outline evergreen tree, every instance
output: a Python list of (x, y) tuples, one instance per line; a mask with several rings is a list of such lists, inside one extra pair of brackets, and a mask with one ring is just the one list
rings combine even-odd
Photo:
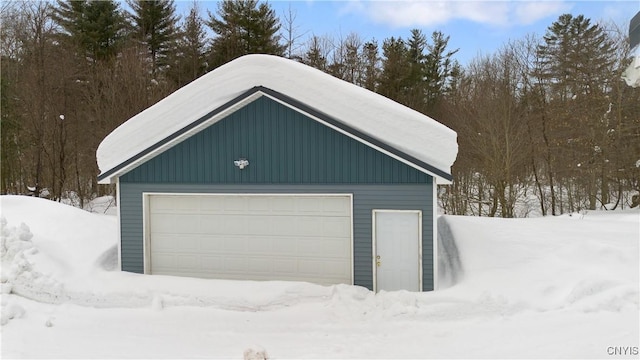
[(128, 0), (128, 3), (131, 7), (133, 11), (131, 17), (134, 23), (135, 35), (148, 49), (151, 60), (153, 73), (167, 64), (169, 53), (175, 50), (178, 16), (177, 18), (175, 6), (173, 0)]
[(408, 104), (405, 96), (407, 92), (407, 81), (411, 68), (408, 63), (407, 49), (404, 41), (400, 38), (390, 37), (383, 42), (383, 49), (382, 70), (380, 76), (378, 91), (380, 94), (404, 104)]
[(432, 37), (432, 43), (429, 43), (425, 35), (419, 29), (412, 29), (410, 38), (406, 43), (401, 39), (389, 38), (383, 44), (383, 53), (382, 68), (378, 92), (423, 113), (431, 113), (437, 100), (443, 96), (450, 80), (455, 63), (452, 57), (458, 50), (449, 51), (447, 48), (449, 37), (445, 37), (441, 32), (433, 32)]
[(323, 48), (323, 42), (321, 38), (315, 35), (313, 35), (309, 41), (308, 49), (302, 57), (301, 62), (307, 65), (326, 72), (328, 71), (327, 59), (325, 55), (325, 50), (327, 50)]
[(117, 3), (112, 0), (99, 1), (75, 0), (58, 0), (58, 6), (55, 10), (53, 18), (66, 31), (65, 38), (75, 44), (84, 54), (95, 62), (114, 58), (124, 38), (125, 21)]
[(369, 90), (373, 91), (377, 91), (377, 87), (379, 74), (379, 62), (378, 45), (376, 40), (372, 40), (372, 41), (365, 43), (363, 47), (364, 73), (362, 86)]
[[(609, 93), (613, 79), (614, 45), (601, 26), (591, 24), (590, 20), (581, 15), (575, 17), (569, 14), (564, 14), (547, 29), (543, 43), (537, 49), (538, 60), (537, 69), (533, 75), (540, 80), (539, 87), (547, 92), (542, 95), (546, 103), (543, 109), (548, 125), (549, 144), (548, 153), (553, 154), (548, 162), (549, 172), (555, 171), (560, 181), (578, 181), (583, 183), (589, 195), (588, 208), (595, 209), (598, 192), (607, 193), (605, 171), (607, 159), (607, 125), (602, 116), (610, 106)], [(549, 173), (550, 178), (555, 174)]]
[(459, 74), (459, 64), (451, 58), (459, 50), (447, 50), (449, 40), (450, 36), (445, 36), (439, 31), (432, 32), (432, 43), (427, 45), (428, 53), (425, 60), (424, 77), (426, 82), (425, 87), (425, 91), (427, 111), (432, 111), (435, 104), (445, 93), (453, 76)]
[(212, 41), (210, 67), (215, 68), (229, 61), (246, 54), (257, 53), (270, 54), (283, 56), (285, 48), (280, 42), (278, 32), (280, 28), (280, 22), (272, 8), (266, 3), (258, 4), (257, 0), (225, 0), (219, 3), (216, 17), (209, 12), (210, 19), (207, 24), (217, 36)]
[(177, 42), (176, 52), (172, 58), (173, 67), (169, 70), (169, 76), (172, 77), (178, 86), (182, 86), (204, 74), (206, 67), (206, 61), (205, 56), (206, 48), (206, 34), (204, 28), (204, 22), (200, 16), (196, 1), (194, 3), (182, 25)]
[(413, 109), (423, 112), (425, 107), (426, 85), (425, 79), (426, 61), (427, 57), (425, 54), (427, 43), (426, 37), (421, 30), (415, 29), (411, 29), (411, 37), (407, 42), (407, 55), (408, 72), (406, 82), (405, 104)]
[(552, 90), (564, 100), (575, 95), (588, 93), (598, 89), (607, 87), (608, 73), (614, 61), (612, 55), (613, 43), (608, 39), (606, 34), (600, 26), (591, 24), (590, 20), (581, 15), (574, 17), (569, 14), (564, 14), (548, 28), (544, 38), (544, 43), (538, 47), (539, 65), (541, 70), (539, 75), (553, 85)]

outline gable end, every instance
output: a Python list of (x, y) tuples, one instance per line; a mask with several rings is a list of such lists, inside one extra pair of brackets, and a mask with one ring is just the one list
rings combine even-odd
[(183, 128), (137, 154), (110, 170), (99, 175), (98, 180), (102, 183), (108, 183), (113, 178), (118, 177), (132, 170), (141, 164), (157, 156), (171, 147), (200, 131), (205, 127), (217, 122), (260, 97), (266, 96), (294, 110), (332, 127), (354, 139), (370, 147), (389, 154), (394, 158), (428, 175), (441, 178), (447, 181), (453, 180), (451, 175), (360, 131), (297, 100), (286, 95), (262, 86), (256, 86), (231, 100)]
[[(130, 183), (235, 184), (399, 184), (415, 183), (419, 184), (432, 183), (432, 177), (391, 157), (267, 96), (262, 96), (213, 124), (122, 175), (120, 181)], [(242, 158), (248, 159), (249, 165), (240, 171), (233, 162)]]

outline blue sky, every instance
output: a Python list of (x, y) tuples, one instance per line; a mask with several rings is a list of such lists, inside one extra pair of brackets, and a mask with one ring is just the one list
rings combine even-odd
[[(626, 34), (630, 20), (640, 9), (640, 0), (614, 1), (415, 1), (408, 0), (400, 1), (290, 1), (277, 0), (269, 2), (282, 21), (289, 8), (296, 14), (295, 24), (298, 34), (304, 35), (299, 42), (303, 43), (310, 35), (329, 35), (335, 38), (344, 37), (354, 31), (365, 41), (374, 38), (381, 44), (384, 39), (393, 36), (407, 38), (414, 27), (420, 29), (429, 36), (433, 31), (438, 30), (451, 37), (449, 43), (451, 49), (460, 48), (459, 52), (455, 56), (463, 65), (479, 54), (490, 54), (512, 39), (522, 39), (526, 34), (534, 33), (541, 37), (548, 27), (562, 14), (584, 15), (596, 22), (611, 21), (621, 26)], [(207, 17), (207, 9), (215, 12), (217, 6), (215, 1), (198, 1), (203, 17)], [(183, 12), (191, 5), (193, 1), (177, 0), (178, 12)]]

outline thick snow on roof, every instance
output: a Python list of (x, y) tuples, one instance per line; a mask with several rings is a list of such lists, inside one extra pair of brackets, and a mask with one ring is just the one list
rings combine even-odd
[[(127, 121), (117, 128), (104, 139), (97, 150), (97, 162), (102, 174), (110, 172), (115, 168), (166, 138), (242, 94), (257, 86), (265, 87), (290, 97), (406, 154), (426, 163), (448, 174), (457, 154), (456, 133), (433, 119), (385, 97), (297, 62), (276, 56), (255, 54), (241, 57), (222, 66), (190, 83)], [(108, 177), (121, 175), (117, 171)]]

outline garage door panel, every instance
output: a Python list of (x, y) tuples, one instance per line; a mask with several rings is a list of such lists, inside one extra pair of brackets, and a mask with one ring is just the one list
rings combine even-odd
[[(247, 204), (248, 199), (245, 197), (239, 197), (232, 196), (228, 197), (222, 197), (223, 211), (227, 213), (244, 213), (248, 207)], [(211, 201), (218, 201), (212, 198)]]
[(151, 259), (150, 272), (208, 278), (270, 280), (299, 280), (327, 284), (352, 282), (351, 226), (351, 202), (349, 196), (299, 195), (149, 195), (149, 255)]
[(201, 264), (203, 269), (208, 271), (208, 273), (213, 273), (217, 272), (225, 270), (224, 269), (224, 262), (223, 264), (224, 257), (220, 256), (209, 256), (203, 255), (202, 258), (202, 262)]
[(189, 197), (187, 198), (183, 201), (177, 202), (173, 202), (174, 206), (174, 209), (179, 211), (181, 212), (190, 213), (195, 211), (199, 211), (201, 207), (201, 199), (198, 197), (192, 196), (194, 197)]
[(297, 200), (297, 209), (300, 214), (309, 215), (317, 215), (323, 213), (322, 199), (315, 197), (302, 197)]
[(223, 267), (224, 271), (231, 272), (237, 272), (246, 273), (248, 268), (247, 263), (248, 265), (248, 260), (246, 256), (242, 255), (230, 255), (225, 257), (223, 261), (224, 266)]
[(245, 253), (249, 250), (248, 241), (246, 237), (242, 236), (235, 236), (225, 235), (223, 242), (223, 248), (219, 250), (222, 253), (230, 253), (232, 254), (237, 253), (241, 253), (239, 254)]
[(224, 213), (224, 203), (220, 201), (217, 201), (208, 197), (199, 197), (200, 206), (200, 210), (202, 214), (217, 214)]
[(350, 268), (344, 265), (344, 263), (339, 261), (329, 261), (309, 260), (301, 259), (298, 265), (300, 273), (306, 274), (310, 276), (320, 276), (324, 274), (329, 276), (340, 277), (345, 276), (350, 272)]
[(152, 221), (150, 221), (150, 231), (154, 233), (167, 233), (171, 232), (175, 229), (173, 225), (175, 219), (174, 214), (164, 213), (159, 214), (155, 213), (157, 214), (152, 214)]
[(154, 239), (154, 251), (159, 252), (182, 252), (180, 251), (194, 252), (199, 250), (200, 239), (197, 235), (179, 234), (159, 234)]
[(151, 260), (153, 264), (159, 264), (154, 266), (154, 270), (161, 270), (165, 268), (172, 269), (178, 269), (177, 262), (177, 256), (173, 253), (158, 253), (153, 256)]
[(199, 247), (200, 251), (204, 254), (211, 254), (220, 253), (220, 249), (221, 250), (225, 248), (225, 244), (226, 236), (210, 235), (208, 236), (203, 236), (199, 243)]
[(264, 237), (255, 238), (257, 237), (247, 236), (248, 244), (248, 252), (260, 254), (268, 254), (272, 252), (273, 246), (273, 239)]
[[(270, 233), (267, 235), (275, 236), (273, 235), (289, 236), (293, 236), (297, 235), (297, 225), (294, 218), (289, 217), (285, 216), (270, 216), (269, 219), (271, 226)], [(253, 235), (259, 235), (258, 233)]]
[(302, 236), (313, 237), (317, 237), (322, 235), (323, 231), (324, 223), (323, 218), (314, 216), (307, 216), (298, 218), (296, 222), (297, 229), (296, 235)]
[(350, 231), (351, 223), (350, 218), (338, 217), (324, 217), (323, 220), (323, 228), (321, 233), (327, 236), (338, 237), (342, 236)]
[(150, 231), (153, 233), (172, 233), (193, 234), (198, 233), (200, 222), (199, 216), (195, 216), (188, 214), (167, 214), (164, 213), (160, 214), (152, 214), (152, 218), (150, 222)]
[(323, 237), (320, 242), (321, 242), (321, 247), (315, 251), (321, 251), (326, 254), (327, 257), (338, 258), (344, 258), (348, 253), (350, 249), (346, 248), (345, 243), (343, 238)]
[(275, 241), (271, 242), (272, 246), (271, 247), (270, 255), (280, 255), (278, 254), (294, 256), (298, 255), (297, 246), (298, 238), (287, 238), (283, 237)]
[(220, 215), (210, 214), (199, 214), (199, 225), (198, 232), (204, 234), (216, 234), (220, 232), (223, 223), (223, 219)]
[(271, 219), (267, 216), (251, 216), (249, 223), (247, 226), (246, 233), (250, 235), (263, 235), (272, 234), (272, 227)]
[(151, 210), (152, 213), (172, 213), (175, 207), (174, 201), (169, 197), (155, 197), (154, 200), (154, 205), (152, 209)]
[(338, 198), (322, 198), (322, 207), (324, 214), (331, 215), (329, 214), (337, 215), (347, 213), (347, 215), (350, 211), (350, 205), (342, 201)]
[(295, 214), (295, 199), (291, 197), (281, 196), (283, 197), (272, 197), (270, 200), (271, 213), (288, 214)]
[(191, 254), (186, 255), (182, 254), (177, 256), (177, 265), (178, 269), (183, 269), (188, 270), (201, 268), (200, 259), (199, 255)]
[(221, 218), (220, 234), (249, 234), (247, 227), (248, 223), (248, 219), (240, 215), (226, 215)]
[(271, 259), (265, 258), (259, 258), (255, 259), (251, 259), (248, 263), (248, 269), (246, 269), (250, 272), (258, 272), (262, 271), (267, 270), (271, 272), (273, 269), (273, 262), (269, 260)]
[(270, 213), (271, 209), (270, 204), (270, 199), (263, 197), (250, 197), (248, 201), (248, 205), (247, 209), (245, 209), (248, 214), (266, 214)]
[(272, 267), (274, 274), (288, 276), (294, 276), (297, 272), (297, 261), (293, 259), (278, 259), (269, 261)]

